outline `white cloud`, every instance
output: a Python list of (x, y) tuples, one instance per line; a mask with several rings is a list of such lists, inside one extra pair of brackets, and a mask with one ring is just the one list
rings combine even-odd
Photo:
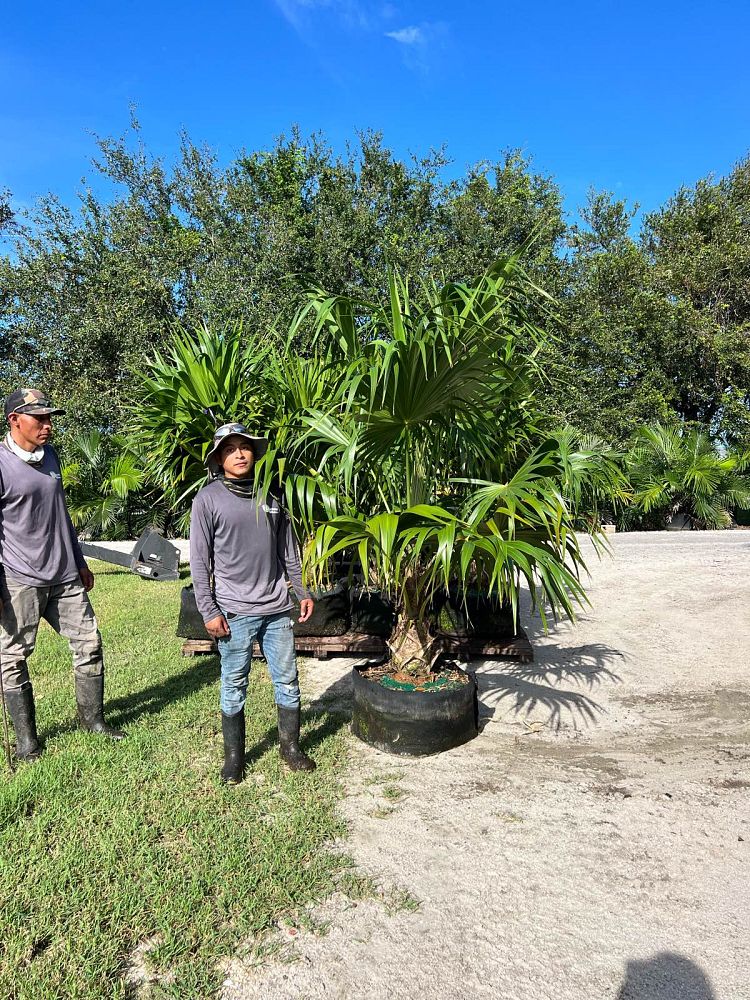
[(357, 0), (273, 0), (288, 23), (300, 34), (304, 34), (310, 23), (311, 17), (317, 13), (325, 11), (340, 19), (349, 27), (369, 28), (369, 20), (363, 5)]
[(395, 3), (383, 0), (272, 0), (288, 23), (306, 44), (317, 48), (334, 25), (350, 32), (381, 35), (395, 42), (405, 67), (421, 74), (429, 73), (432, 65), (449, 44), (449, 26), (444, 22), (421, 22), (386, 31), (387, 21), (393, 22), (399, 15), (399, 10)]
[(426, 40), (422, 29), (416, 26), (409, 26), (398, 30), (386, 33), (386, 37), (392, 38), (398, 43), (406, 45), (414, 45), (425, 44)]
[(316, 0), (273, 0), (287, 22), (297, 30), (301, 29), (304, 17), (304, 11), (317, 7), (324, 6), (328, 6), (328, 0), (322, 0), (322, 2), (316, 2)]
[(421, 74), (429, 74), (440, 53), (445, 51), (450, 42), (449, 27), (445, 22), (423, 22), (418, 25), (408, 25), (396, 30), (385, 32), (385, 37), (390, 38), (398, 44), (405, 67)]

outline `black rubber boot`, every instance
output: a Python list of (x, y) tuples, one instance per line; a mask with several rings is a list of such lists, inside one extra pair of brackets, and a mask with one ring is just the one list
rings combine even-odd
[(106, 736), (113, 740), (120, 740), (125, 738), (125, 733), (108, 725), (104, 720), (103, 711), (104, 675), (89, 676), (75, 675), (75, 691), (79, 723), (82, 729), (91, 732)]
[(16, 740), (16, 756), (19, 760), (30, 761), (36, 760), (41, 755), (41, 749), (38, 741), (35, 718), (35, 708), (32, 685), (27, 682), (20, 689), (7, 691), (5, 695), (5, 702), (12, 721)]
[(230, 784), (238, 784), (244, 779), (245, 763), (245, 714), (244, 709), (231, 717), (222, 713), (222, 732), (224, 744), (224, 764), (221, 771), (221, 781)]
[(277, 705), (278, 719), (278, 728), (280, 744), (280, 753), (283, 760), (292, 771), (312, 771), (316, 769), (316, 764), (299, 748), (300, 720), (300, 708), (287, 708)]

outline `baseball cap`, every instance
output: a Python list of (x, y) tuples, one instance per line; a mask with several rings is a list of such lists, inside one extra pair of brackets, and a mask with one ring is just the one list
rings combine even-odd
[(55, 407), (52, 403), (41, 391), (30, 388), (20, 388), (10, 393), (4, 404), (4, 410), (6, 418), (12, 413), (27, 414), (38, 416), (45, 415), (64, 414), (65, 410)]

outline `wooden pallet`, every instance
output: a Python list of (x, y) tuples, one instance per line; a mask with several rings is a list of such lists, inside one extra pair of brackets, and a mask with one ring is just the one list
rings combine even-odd
[(491, 639), (454, 637), (443, 636), (440, 640), (443, 650), (458, 658), (469, 660), (487, 658), (502, 658), (524, 663), (532, 662), (534, 658), (533, 648), (525, 632), (520, 628), (518, 634), (512, 637)]
[[(443, 650), (460, 659), (501, 658), (530, 663), (533, 659), (533, 649), (525, 632), (521, 629), (515, 637), (489, 640), (441, 636), (438, 641)], [(296, 652), (326, 661), (333, 653), (382, 655), (386, 650), (385, 640), (380, 637), (351, 633), (341, 635), (324, 637), (300, 636), (295, 638)], [(183, 643), (181, 655), (191, 657), (198, 655), (216, 653), (216, 643), (209, 639), (190, 639)], [(259, 658), (263, 656), (257, 642), (253, 648), (253, 656)]]
[(202, 655), (215, 654), (217, 650), (215, 641), (208, 639), (185, 639), (181, 648), (181, 655), (187, 657), (192, 657)]
[[(350, 633), (338, 636), (322, 637), (295, 637), (295, 649), (297, 653), (311, 656), (318, 659), (327, 660), (333, 653), (366, 653), (383, 654), (386, 649), (385, 641), (379, 637)], [(190, 639), (183, 642), (182, 655), (189, 657), (217, 652), (216, 642), (209, 639)], [(256, 658), (262, 658), (263, 654), (258, 644), (254, 642), (252, 655)]]

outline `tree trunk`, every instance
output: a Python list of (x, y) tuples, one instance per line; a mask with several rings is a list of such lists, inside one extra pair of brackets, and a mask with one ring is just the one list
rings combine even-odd
[(434, 656), (433, 650), (435, 640), (429, 633), (428, 624), (419, 600), (416, 582), (413, 578), (406, 581), (403, 594), (403, 605), (398, 616), (395, 628), (388, 644), (393, 668), (397, 672), (403, 672), (413, 675), (425, 676), (430, 674)]

